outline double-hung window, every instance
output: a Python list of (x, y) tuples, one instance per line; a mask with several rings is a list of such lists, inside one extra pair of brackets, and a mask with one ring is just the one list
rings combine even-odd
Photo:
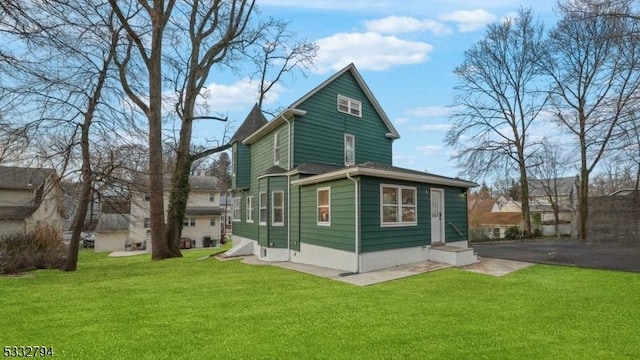
[(355, 136), (351, 134), (344, 134), (344, 162), (345, 166), (351, 166), (355, 165)]
[(273, 136), (274, 141), (273, 146), (273, 153), (274, 165), (279, 165), (280, 161), (280, 139), (279, 134), (278, 132), (274, 132), (274, 138)]
[(362, 117), (362, 105), (360, 101), (353, 99), (347, 97), (342, 95), (338, 95), (337, 100), (337, 108), (339, 112), (346, 113), (350, 115), (358, 117)]
[(246, 219), (247, 223), (253, 223), (253, 196), (248, 196), (246, 199)]
[(273, 191), (272, 194), (272, 225), (277, 226), (284, 226), (284, 191)]
[(233, 200), (233, 215), (232, 217), (234, 222), (241, 221), (241, 198), (239, 197), (234, 197)]
[(317, 188), (317, 224), (323, 226), (330, 226), (331, 222), (331, 207), (330, 200), (331, 196), (329, 187), (322, 188)]
[(381, 226), (411, 226), (417, 224), (416, 215), (417, 193), (416, 188), (412, 187), (392, 185), (381, 185), (380, 196), (380, 202)]
[(267, 193), (265, 192), (260, 192), (259, 195), (259, 224), (262, 225), (266, 225), (267, 221), (268, 210), (267, 207)]
[(185, 217), (183, 220), (183, 227), (195, 227), (195, 218)]

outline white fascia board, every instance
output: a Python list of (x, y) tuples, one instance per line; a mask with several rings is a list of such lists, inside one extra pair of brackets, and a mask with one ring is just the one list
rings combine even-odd
[(307, 185), (339, 179), (346, 178), (348, 173), (351, 176), (367, 176), (424, 183), (439, 185), (443, 185), (466, 188), (474, 187), (478, 184), (462, 180), (441, 178), (427, 174), (423, 175), (406, 173), (380, 169), (375, 169), (356, 167), (327, 173), (293, 181), (292, 182), (293, 185)]
[(264, 125), (259, 129), (241, 142), (246, 145), (249, 145), (254, 143), (285, 122), (285, 119), (291, 119), (297, 116), (302, 116), (306, 114), (306, 111), (292, 108), (287, 108), (279, 114), (271, 121)]

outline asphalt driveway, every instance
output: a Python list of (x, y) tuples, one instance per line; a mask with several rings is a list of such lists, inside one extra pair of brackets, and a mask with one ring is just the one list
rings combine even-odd
[(580, 267), (640, 272), (640, 244), (632, 243), (599, 243), (595, 242), (583, 243), (574, 239), (550, 239), (548, 240), (539, 240), (491, 243), (475, 243), (471, 245), (480, 257), (486, 257), (546, 264), (575, 266)]

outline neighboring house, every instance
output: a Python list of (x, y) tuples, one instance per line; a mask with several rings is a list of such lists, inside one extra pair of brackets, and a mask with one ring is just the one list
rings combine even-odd
[(529, 181), (529, 188), (530, 210), (532, 214), (540, 214), (542, 235), (547, 236), (555, 235), (555, 222), (553, 203), (557, 204), (559, 217), (558, 225), (559, 235), (572, 236), (577, 235), (576, 215), (577, 201), (577, 177), (566, 177), (564, 178), (542, 179), (533, 179)]
[(228, 256), (253, 254), (265, 261), (289, 261), (316, 265), (353, 272), (365, 272), (396, 265), (431, 260), (463, 265), (478, 261), (472, 250), (468, 246), (467, 189), (478, 185), (467, 181), (392, 166), (392, 143), (400, 136), (352, 63), (340, 71), (287, 108), (270, 122), (266, 121), (256, 106), (233, 137), (232, 148), (234, 166), (232, 181), (233, 207), (233, 248), (227, 252)]
[(522, 206), (520, 202), (514, 200), (509, 198), (505, 198), (504, 196), (500, 196), (497, 200), (495, 200), (494, 204), (491, 210), (493, 212), (505, 212), (512, 213), (517, 212), (522, 213)]
[(497, 199), (475, 199), (469, 202), (470, 226), (473, 240), (494, 239), (499, 239), (504, 238), (508, 229), (516, 226), (522, 229), (523, 225), (521, 207), (521, 203), (501, 196)]
[(480, 215), (477, 221), (478, 225), (477, 229), (481, 229), (483, 236), (492, 239), (501, 239), (505, 238), (506, 233), (510, 228), (517, 227), (522, 230), (523, 226), (522, 212), (503, 212), (499, 211), (493, 212), (487, 212)]
[(8, 167), (0, 166), (0, 236), (18, 232), (28, 232), (41, 224), (46, 224), (61, 230), (64, 212), (62, 202), (62, 194), (57, 175), (54, 169), (38, 168)]
[(97, 224), (95, 230), (95, 236), (94, 251), (121, 251), (126, 249), (131, 242), (129, 238), (130, 213), (131, 205), (129, 198), (117, 197), (101, 197), (100, 201)]
[[(222, 209), (220, 205), (220, 199), (221, 195), (218, 189), (218, 178), (211, 176), (197, 176), (193, 175), (189, 177), (190, 190), (183, 223), (182, 238), (190, 240), (184, 243), (189, 247), (205, 247), (212, 246), (218, 243), (221, 237), (221, 231), (223, 226)], [(149, 194), (144, 190), (148, 188), (144, 180), (139, 185), (138, 191), (132, 192), (129, 231), (129, 238), (134, 248), (151, 250), (150, 212)], [(164, 179), (165, 189), (164, 196), (165, 212), (168, 208), (170, 179)]]

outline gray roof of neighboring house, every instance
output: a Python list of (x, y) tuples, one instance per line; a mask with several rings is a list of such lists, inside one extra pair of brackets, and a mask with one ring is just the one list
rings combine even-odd
[(55, 174), (55, 170), (47, 168), (36, 168), (10, 167), (0, 166), (0, 189), (10, 189), (27, 190), (36, 188), (43, 184), (47, 178)]
[(117, 231), (125, 231), (129, 229), (130, 218), (128, 214), (105, 213), (101, 213), (98, 219), (98, 222), (96, 226), (96, 232)]
[(231, 139), (231, 143), (238, 141), (242, 141), (255, 132), (268, 122), (266, 118), (256, 103), (250, 112)]
[(215, 215), (219, 215), (223, 213), (222, 208), (218, 207), (187, 207), (185, 211), (185, 215), (200, 216)]
[[(219, 179), (214, 176), (203, 176), (189, 175), (189, 183), (192, 190), (218, 190), (218, 185)], [(139, 191), (148, 191), (148, 176), (144, 175), (140, 175), (134, 182), (133, 186)], [(163, 176), (163, 184), (164, 190), (169, 190), (171, 185), (171, 180), (170, 176)]]
[(529, 196), (532, 197), (547, 196), (547, 193), (545, 191), (545, 187), (549, 189), (557, 188), (557, 195), (570, 195), (576, 183), (576, 177), (562, 177), (564, 178), (540, 179), (529, 179)]
[(33, 206), (0, 206), (0, 220), (21, 220), (26, 218), (30, 216), (35, 211), (37, 207)]

